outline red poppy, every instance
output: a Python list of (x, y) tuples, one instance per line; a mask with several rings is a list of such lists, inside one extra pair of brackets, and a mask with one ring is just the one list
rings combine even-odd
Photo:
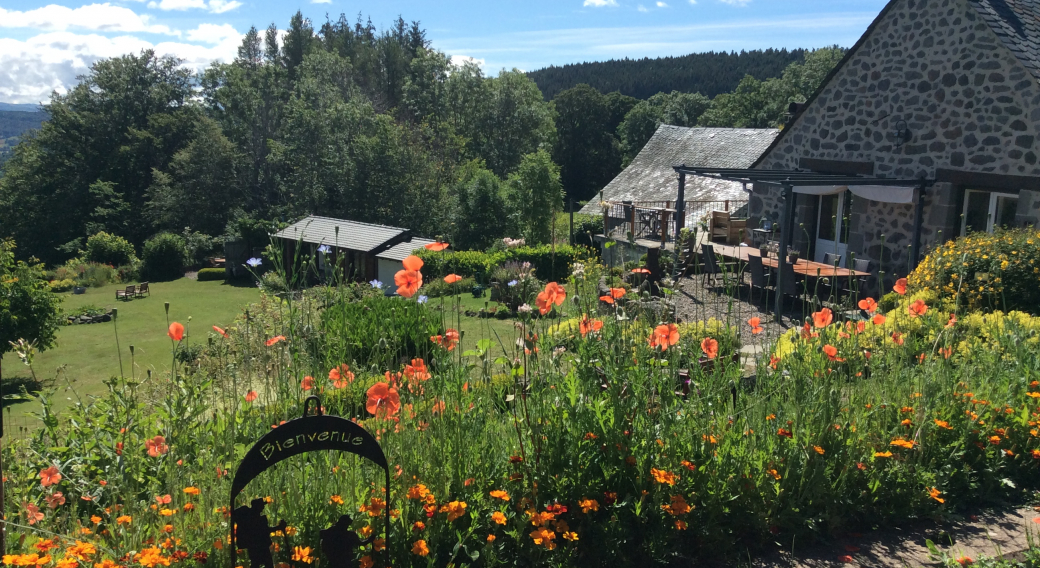
[(405, 270), (414, 271), (420, 271), (424, 264), (422, 260), (418, 256), (410, 255), (402, 261)]
[(56, 466), (52, 465), (51, 466), (38, 472), (41, 479), (41, 486), (46, 487), (57, 484), (63, 478)]
[(165, 442), (165, 438), (162, 436), (155, 436), (154, 438), (146, 440), (145, 443), (149, 457), (157, 457), (168, 452), (169, 448)]
[(760, 325), (761, 321), (759, 317), (751, 317), (747, 322), (751, 329), (752, 334), (756, 335), (764, 331), (764, 328)]
[(891, 336), (892, 340), (898, 345), (903, 345), (904, 343), (904, 339), (902, 335), (898, 332), (893, 332)]
[(337, 367), (330, 370), (329, 373), (329, 378), (333, 383), (334, 388), (339, 389), (345, 388), (347, 386), (355, 379), (354, 373), (349, 370), (349, 366), (345, 364), (342, 364)]
[(619, 299), (626, 295), (627, 290), (623, 288), (610, 288), (610, 296), (615, 299)]
[(379, 382), (368, 389), (367, 394), (368, 397), (366, 405), (367, 411), (378, 418), (388, 418), (397, 415), (400, 409), (400, 405), (399, 396), (396, 389), (390, 387), (386, 382)]
[(444, 335), (431, 336), (430, 338), (432, 342), (438, 344), (451, 352), (459, 342), (460, 338), (460, 335), (458, 331), (454, 329), (447, 329)]
[(599, 320), (590, 319), (586, 313), (583, 317), (579, 325), (580, 332), (583, 337), (587, 336), (588, 333), (601, 330), (604, 324)]
[(415, 358), (417, 359), (412, 359), (410, 364), (406, 365), (403, 372), (403, 376), (411, 380), (424, 381), (429, 380), (432, 376), (429, 372), (423, 359), (421, 358)]
[(876, 301), (872, 298), (866, 298), (859, 301), (858, 304), (859, 308), (872, 314), (877, 310), (877, 305)]
[(901, 295), (905, 295), (907, 290), (907, 278), (901, 278), (897, 279), (893, 288), (894, 291)]
[[(397, 292), (401, 297), (409, 298), (415, 295), (423, 283), (422, 274), (417, 270), (399, 270), (394, 277), (394, 282), (398, 287)], [(418, 258), (416, 257), (408, 257), (411, 258)]]
[(781, 437), (785, 437), (791, 439), (793, 439), (793, 433), (790, 431), (783, 428), (779, 428), (777, 432), (777, 435)]
[(845, 360), (836, 356), (838, 352), (837, 348), (828, 344), (823, 347), (823, 351), (831, 361), (843, 362)]
[(909, 313), (912, 317), (916, 317), (923, 316), (927, 312), (928, 308), (926, 304), (923, 300), (919, 299), (911, 303), (908, 308)]
[(884, 315), (880, 314), (876, 314), (872, 319), (873, 324), (876, 325), (882, 325), (886, 322), (886, 318)]
[(183, 325), (177, 322), (173, 322), (168, 329), (168, 336), (173, 340), (178, 342), (182, 340), (184, 335), (185, 330)]
[(598, 299), (603, 302), (607, 304), (611, 304), (611, 305), (615, 303), (615, 299), (612, 296), (608, 295), (604, 295), (606, 296), (602, 296)]
[(315, 385), (315, 379), (311, 376), (305, 376), (301, 383), (301, 388), (305, 391), (309, 391), (313, 389)]
[(251, 402), (255, 401), (258, 397), (258, 393), (255, 391), (251, 390), (244, 395), (244, 398), (246, 402)]
[(215, 331), (225, 338), (229, 337), (228, 336), (227, 332), (223, 329), (217, 326), (212, 326)]
[(648, 340), (649, 344), (651, 348), (660, 348), (662, 352), (679, 342), (679, 332), (676, 324), (668, 323), (670, 324), (660, 325), (655, 328)]
[(558, 306), (562, 305), (566, 298), (566, 290), (556, 282), (549, 282), (544, 289), (536, 298), (536, 304), (541, 314), (545, 315), (551, 310), (553, 305)]
[(821, 310), (812, 314), (812, 316), (815, 327), (819, 328), (823, 328), (831, 324), (833, 320), (833, 312), (828, 308), (822, 308)]
[(644, 268), (637, 268), (630, 271), (634, 274), (637, 274), (648, 275), (651, 273), (648, 269)]
[(464, 278), (456, 274), (450, 274), (444, 277), (444, 281), (449, 284), (453, 284), (463, 279)]
[(853, 563), (854, 561), (853, 557), (848, 555), (841, 555), (843, 556), (839, 556), (839, 561), (845, 563)]
[(271, 346), (280, 342), (286, 340), (285, 336), (280, 335), (271, 338), (265, 342), (266, 346)]
[(705, 355), (710, 359), (715, 359), (718, 355), (718, 342), (714, 339), (706, 336), (702, 341), (700, 346)]
[(429, 243), (423, 246), (425, 249), (433, 251), (443, 251), (449, 247), (449, 243), (437, 242)]
[(946, 325), (946, 328), (951, 328), (955, 325), (957, 321), (956, 314), (952, 313), (951, 313), (948, 321)]

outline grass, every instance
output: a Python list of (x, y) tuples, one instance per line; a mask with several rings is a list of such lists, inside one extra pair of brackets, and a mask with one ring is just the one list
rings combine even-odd
[[(490, 301), (488, 297), (476, 298), (468, 293), (431, 299), (428, 304), (436, 310), (443, 306), (446, 327), (457, 327), (463, 335), (463, 345), (470, 349), (479, 339), (491, 339), (494, 344), (499, 344), (506, 353), (511, 352), (513, 344), (519, 336), (515, 326), (516, 318), (500, 320), (496, 318), (481, 318), (466, 316), (464, 312), (500, 308), (501, 304)], [(569, 318), (568, 312), (570, 305), (566, 303), (558, 309), (562, 312), (561, 319)], [(494, 356), (503, 355), (502, 351), (495, 349)], [(456, 314), (456, 305), (460, 313)]]
[[(171, 362), (170, 342), (163, 331), (168, 327), (164, 304), (170, 302), (169, 320), (184, 323), (195, 341), (205, 341), (213, 325), (225, 326), (241, 313), (245, 306), (259, 298), (258, 288), (251, 286), (234, 286), (215, 281), (203, 282), (183, 278), (175, 281), (150, 283), (151, 296), (127, 301), (115, 301), (115, 290), (126, 286), (115, 284), (87, 290), (84, 295), (67, 295), (62, 307), (67, 311), (87, 305), (118, 308), (117, 329), (112, 323), (66, 326), (59, 330), (56, 345), (51, 349), (37, 354), (34, 363), (38, 379), (45, 385), (71, 389), (67, 396), (55, 397), (56, 406), (59, 410), (68, 404), (70, 398), (97, 394), (105, 390), (103, 380), (120, 374), (119, 353), (116, 348), (116, 329), (121, 350), (124, 373), (129, 376), (131, 372), (130, 344), (135, 348), (134, 373), (140, 377), (148, 372), (167, 372)], [(3, 380), (5, 384), (26, 383), (30, 373), (14, 353), (8, 353), (2, 358)], [(22, 424), (30, 424), (29, 412), (38, 408), (37, 404), (17, 404), (9, 408), (8, 418), (14, 421), (8, 425), (13, 429)]]

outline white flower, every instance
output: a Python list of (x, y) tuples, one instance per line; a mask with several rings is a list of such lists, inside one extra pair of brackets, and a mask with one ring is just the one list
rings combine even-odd
[(527, 304), (525, 303), (523, 304), (517, 308), (518, 313), (532, 313), (532, 308)]
[(263, 261), (259, 258), (254, 258), (247, 259), (246, 264), (247, 264), (252, 267), (255, 268), (261, 265)]
[(424, 295), (420, 295), (417, 300), (418, 304), (423, 304), (427, 303), (428, 299), (428, 296)]
[(573, 266), (572, 273), (574, 277), (583, 277), (585, 273), (585, 268), (584, 264), (580, 263), (574, 263)]
[(374, 288), (380, 289), (383, 287), (383, 283), (377, 279), (372, 280), (368, 283)]
[(327, 245), (322, 245), (317, 248), (318, 252), (325, 254), (331, 253), (331, 249), (332, 248)]

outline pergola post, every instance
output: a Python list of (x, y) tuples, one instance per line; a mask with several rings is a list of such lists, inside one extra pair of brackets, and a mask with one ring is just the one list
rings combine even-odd
[(915, 190), (915, 212), (910, 266), (911, 270), (916, 269), (920, 258), (921, 241), (921, 237), (923, 222), (923, 201), (926, 188), (924, 182)]
[(686, 173), (681, 171), (680, 170), (678, 178), (678, 186), (676, 206), (676, 236), (678, 236), (683, 228), (685, 228), (685, 193)]
[(775, 309), (775, 321), (780, 322), (782, 318), (784, 275), (783, 265), (787, 260), (786, 250), (793, 233), (792, 221), (794, 212), (794, 198), (793, 185), (786, 181), (782, 186), (782, 196), (784, 203), (783, 223), (781, 227), (781, 238), (777, 253), (778, 263)]

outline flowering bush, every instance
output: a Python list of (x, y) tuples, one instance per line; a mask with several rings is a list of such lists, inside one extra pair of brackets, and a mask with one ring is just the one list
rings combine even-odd
[(992, 234), (976, 233), (950, 241), (928, 254), (907, 280), (910, 291), (925, 290), (937, 291), (973, 310), (1018, 310), (1040, 315), (1040, 232), (1035, 229), (1013, 229)]

